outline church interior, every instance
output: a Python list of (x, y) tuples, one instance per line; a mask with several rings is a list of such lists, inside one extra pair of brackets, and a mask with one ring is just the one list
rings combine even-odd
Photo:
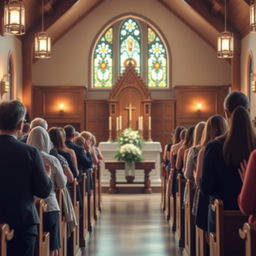
[[(195, 190), (192, 181), (181, 173), (173, 178), (170, 152), (175, 152), (174, 147), (167, 149), (177, 127), (184, 129), (188, 138), (190, 126), (196, 128), (200, 122), (207, 122), (214, 115), (225, 117), (227, 111), (223, 105), (226, 97), (232, 92), (242, 92), (249, 100), (249, 116), (252, 129), (256, 128), (256, 73), (255, 68), (256, 44), (256, 1), (244, 0), (67, 0), (0, 0), (0, 103), (12, 100), (20, 100), (27, 108), (26, 121), (30, 122), (35, 118), (40, 117), (47, 121), (49, 128), (71, 125), (79, 132), (88, 131), (93, 134), (104, 159), (95, 165), (95, 171), (92, 175), (93, 188), (90, 194), (86, 189), (88, 177), (83, 176), (72, 183), (70, 192), (77, 223), (69, 235), (64, 211), (60, 209), (60, 233), (61, 247), (55, 255), (49, 248), (49, 240), (40, 223), (35, 256), (108, 256), (112, 255), (157, 256), (173, 255), (202, 256), (256, 255), (256, 229), (239, 210), (227, 210), (219, 198), (213, 202), (212, 208), (216, 216), (216, 232), (208, 232), (196, 225), (196, 217), (192, 212)], [(124, 176), (125, 164), (114, 159), (123, 131), (128, 128), (137, 131), (142, 141), (143, 160), (135, 163), (135, 181)], [(7, 253), (7, 245), (13, 234), (0, 218), (0, 256), (14, 256)], [(37, 204), (39, 218), (43, 219), (45, 204), (41, 199)], [(79, 181), (82, 199), (78, 204), (76, 192)], [(63, 194), (60, 190), (56, 195), (61, 207)], [(173, 194), (170, 179), (175, 179), (176, 190)], [(168, 158), (170, 163), (168, 167), (164, 163)], [(181, 169), (186, 167), (183, 161)]]

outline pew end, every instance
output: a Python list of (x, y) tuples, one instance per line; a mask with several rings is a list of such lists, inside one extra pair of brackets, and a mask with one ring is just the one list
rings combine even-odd
[(246, 220), (248, 216), (244, 216), (240, 211), (233, 210), (233, 211), (228, 210), (224, 211), (223, 203), (220, 199), (215, 199), (213, 206), (212, 204), (212, 209), (215, 213), (215, 232), (210, 232), (210, 256), (215, 256), (238, 255), (244, 255), (244, 251), (245, 251), (243, 242), (240, 238), (238, 234), (239, 227), (241, 227)]
[(40, 199), (36, 201), (36, 206), (38, 214), (40, 219), (40, 223), (38, 225), (38, 235), (36, 243), (35, 255), (38, 256), (49, 256), (50, 254), (50, 236), (49, 232), (44, 232), (43, 229), (43, 213), (47, 210), (47, 206), (44, 201), (43, 199)]
[(184, 238), (185, 234), (184, 219), (184, 210), (183, 203), (185, 184), (185, 180), (180, 173), (179, 175), (178, 173), (177, 180), (178, 187), (178, 191), (176, 194), (176, 234), (175, 232), (176, 239), (178, 242), (178, 246), (180, 247), (184, 247)]
[(7, 241), (11, 240), (13, 238), (14, 234), (14, 230), (10, 230), (10, 228), (8, 224), (0, 224), (0, 256), (6, 256), (7, 254)]
[(245, 242), (245, 256), (252, 256), (256, 255), (256, 227), (253, 226), (248, 223), (244, 223), (244, 224), (242, 228), (243, 229), (239, 229), (239, 234), (242, 240), (243, 239)]
[(195, 256), (195, 219), (193, 215), (192, 214), (192, 209), (194, 196), (195, 190), (193, 187), (192, 181), (188, 179), (187, 178), (186, 185), (187, 195), (185, 205), (184, 213), (185, 217), (185, 233), (184, 250), (183, 252), (184, 256)]

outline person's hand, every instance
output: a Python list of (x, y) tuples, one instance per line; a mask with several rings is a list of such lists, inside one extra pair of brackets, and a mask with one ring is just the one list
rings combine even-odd
[(241, 179), (243, 183), (244, 180), (245, 174), (245, 173), (247, 165), (247, 161), (246, 160), (242, 160), (244, 161), (240, 162), (240, 168), (238, 168), (238, 171)]
[(50, 178), (52, 173), (51, 168), (49, 164), (45, 164), (45, 169), (48, 176), (49, 176)]

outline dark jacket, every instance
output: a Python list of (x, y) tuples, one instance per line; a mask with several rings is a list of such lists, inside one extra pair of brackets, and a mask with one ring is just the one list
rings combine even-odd
[[(207, 144), (204, 154), (203, 158), (203, 162), (202, 177), (200, 187), (201, 191), (206, 195), (210, 196), (210, 202), (208, 203), (213, 203), (215, 198), (221, 199), (223, 202), (224, 210), (239, 210), (237, 199), (241, 189), (242, 183), (238, 171), (239, 166), (226, 166), (223, 155), (223, 147), (224, 141), (215, 139), (211, 142)], [(212, 223), (214, 227), (214, 216), (209, 206), (208, 225)], [(211, 227), (208, 226), (209, 231), (213, 231)]]
[(73, 143), (72, 141), (66, 140), (66, 146), (74, 150), (77, 158), (78, 168), (80, 172), (81, 173), (85, 172), (89, 169), (92, 168), (93, 160), (92, 162), (92, 157), (90, 152), (85, 152), (84, 148), (80, 146)]
[(39, 223), (39, 220), (36, 208), (34, 202), (34, 196), (41, 198), (46, 198), (50, 193), (52, 187), (52, 183), (45, 170), (43, 164), (40, 154), (37, 149), (21, 142), (12, 136), (8, 135), (0, 135), (0, 222), (8, 223), (13, 228), (23, 228), (23, 227)]

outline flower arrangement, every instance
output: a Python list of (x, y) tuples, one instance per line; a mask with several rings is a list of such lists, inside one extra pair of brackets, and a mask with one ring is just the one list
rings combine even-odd
[(115, 158), (120, 161), (131, 162), (138, 162), (142, 160), (142, 151), (136, 146), (132, 144), (126, 144), (122, 145), (117, 153), (116, 152)]
[(143, 141), (138, 131), (135, 131), (130, 128), (126, 128), (117, 139), (120, 145), (119, 149), (115, 155), (115, 159), (126, 162), (125, 163), (125, 175), (128, 183), (132, 183), (135, 177), (135, 162), (143, 161), (142, 160), (142, 153), (141, 148)]
[(143, 142), (143, 140), (140, 135), (138, 131), (135, 131), (130, 128), (126, 128), (117, 139), (120, 145), (131, 144), (132, 144), (140, 148)]

